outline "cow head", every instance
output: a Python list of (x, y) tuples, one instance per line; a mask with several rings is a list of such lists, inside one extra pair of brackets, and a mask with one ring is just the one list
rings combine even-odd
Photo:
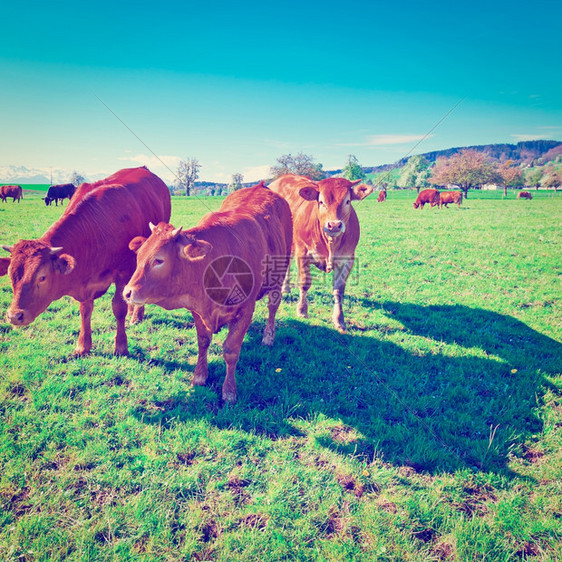
[(20, 240), (13, 246), (1, 246), (11, 254), (10, 258), (0, 258), (0, 275), (10, 274), (13, 291), (12, 302), (6, 314), (6, 319), (13, 325), (24, 326), (29, 324), (48, 307), (50, 303), (59, 298), (64, 294), (60, 277), (72, 272), (76, 263), (72, 256), (62, 253), (62, 248), (53, 248), (44, 243), (37, 240)]
[(45, 197), (43, 198), (46, 206), (50, 206), (50, 205), (53, 200), (53, 199), (49, 197)]
[(360, 184), (360, 180), (352, 182), (343, 178), (328, 178), (317, 183), (313, 182), (299, 190), (300, 196), (309, 201), (317, 201), (318, 209), (318, 218), (325, 234), (333, 239), (344, 234), (351, 212), (351, 201), (356, 200), (362, 200), (374, 191), (372, 186)]
[(182, 227), (175, 228), (170, 224), (161, 222), (156, 226), (149, 224), (152, 232), (149, 238), (137, 237), (130, 242), (129, 248), (137, 254), (137, 267), (129, 282), (123, 291), (124, 300), (133, 305), (156, 304), (162, 300), (185, 290), (185, 282), (182, 282), (182, 273), (186, 264), (197, 262), (205, 259), (212, 248), (211, 244), (203, 240), (198, 240), (192, 234), (182, 232)]

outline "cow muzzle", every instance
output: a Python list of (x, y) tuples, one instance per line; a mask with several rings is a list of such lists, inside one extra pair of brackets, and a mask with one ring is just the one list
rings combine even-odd
[(35, 319), (29, 316), (24, 310), (20, 309), (15, 309), (13, 310), (9, 309), (6, 314), (6, 320), (11, 324), (15, 326), (25, 326), (31, 323)]
[(133, 288), (127, 285), (124, 289), (122, 294), (124, 299), (129, 305), (140, 306), (146, 304), (144, 299), (141, 299), (137, 291)]
[(324, 233), (329, 236), (334, 238), (342, 235), (345, 231), (345, 224), (340, 220), (335, 220), (331, 221), (326, 221), (324, 224)]

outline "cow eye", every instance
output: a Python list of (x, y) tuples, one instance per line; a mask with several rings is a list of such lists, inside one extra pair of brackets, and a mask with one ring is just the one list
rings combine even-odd
[(46, 277), (47, 276), (43, 275), (38, 278), (38, 282), (41, 283), (45, 282), (46, 278)]
[(346, 205), (350, 205), (350, 200), (347, 200)]
[(152, 266), (155, 267), (161, 266), (164, 262), (164, 260), (159, 258), (155, 258), (152, 263)]
[(325, 203), (323, 201), (319, 200), (319, 206), (325, 206)]

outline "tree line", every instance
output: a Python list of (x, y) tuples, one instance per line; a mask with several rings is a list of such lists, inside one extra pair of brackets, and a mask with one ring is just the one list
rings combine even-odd
[[(508, 188), (525, 187), (537, 189), (541, 187), (557, 189), (562, 186), (562, 173), (559, 168), (562, 163), (562, 155), (557, 155), (554, 160), (541, 166), (524, 166), (513, 160), (500, 161), (483, 152), (471, 148), (461, 150), (451, 155), (437, 158), (435, 163), (431, 163), (422, 155), (411, 156), (399, 170), (392, 170), (369, 176), (354, 154), (348, 155), (346, 164), (338, 175), (342, 176), (350, 180), (362, 180), (373, 184), (382, 190), (412, 188), (418, 190), (431, 187), (455, 187), (461, 190), (466, 198), (470, 189), (476, 189), (488, 184), (493, 184), (503, 187), (505, 195)], [(207, 195), (224, 195), (246, 186), (242, 173), (234, 173), (229, 184), (217, 184), (209, 182), (197, 182), (201, 166), (197, 158), (189, 158), (181, 161), (178, 167), (172, 192), (188, 195), (199, 193)], [(322, 164), (316, 162), (313, 156), (300, 152), (295, 155), (287, 154), (281, 155), (270, 169), (270, 176), (267, 181), (273, 180), (282, 175), (289, 173), (307, 176), (314, 180), (320, 180), (335, 174), (324, 170)]]

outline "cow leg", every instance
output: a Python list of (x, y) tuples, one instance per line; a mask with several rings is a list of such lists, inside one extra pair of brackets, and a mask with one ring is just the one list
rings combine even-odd
[(112, 309), (117, 323), (115, 340), (114, 355), (128, 355), (128, 345), (125, 324), (128, 308), (128, 306), (123, 297), (123, 290), (126, 283), (122, 280), (115, 280), (115, 293), (112, 302)]
[(273, 288), (268, 295), (268, 306), (269, 312), (268, 321), (263, 333), (262, 344), (270, 346), (273, 345), (275, 334), (275, 317), (281, 301), (281, 293), (278, 288)]
[(255, 304), (251, 305), (244, 309), (240, 313), (229, 325), (229, 331), (227, 336), (223, 345), (223, 355), (226, 365), (226, 375), (222, 390), (223, 401), (234, 404), (237, 399), (237, 390), (235, 376), (236, 367), (244, 337), (251, 323)]
[(75, 353), (78, 356), (86, 355), (91, 351), (92, 343), (91, 318), (94, 306), (93, 298), (85, 301), (81, 301), (79, 307), (80, 305), (81, 326)]
[(332, 318), (333, 324), (340, 333), (346, 333), (346, 328), (343, 310), (343, 302), (347, 279), (353, 266), (354, 260), (353, 256), (347, 259), (337, 259), (334, 265), (333, 280), (333, 286), (334, 306)]
[(282, 289), (281, 289), (283, 294), (289, 294), (291, 291), (290, 273), (291, 269), (292, 255), (289, 259), (285, 277), (282, 285)]
[(310, 260), (307, 256), (302, 257), (300, 255), (297, 259), (299, 282), (299, 300), (297, 304), (297, 315), (304, 318), (308, 318), (308, 312), (307, 293), (311, 286), (310, 265)]
[(198, 358), (194, 373), (192, 380), (192, 385), (196, 385), (200, 386), (205, 385), (208, 375), (208, 364), (207, 359), (208, 349), (212, 340), (212, 333), (206, 326), (199, 315), (192, 311), (197, 333), (198, 347)]
[(136, 324), (141, 322), (144, 318), (144, 306), (128, 305), (128, 314), (130, 317), (130, 324)]

